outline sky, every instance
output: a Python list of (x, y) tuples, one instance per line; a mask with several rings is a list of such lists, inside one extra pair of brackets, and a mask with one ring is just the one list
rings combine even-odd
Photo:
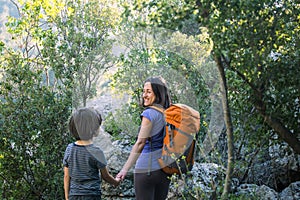
[(18, 16), (17, 14), (17, 10), (13, 3), (9, 0), (0, 0), (0, 40), (7, 40), (9, 39), (9, 35), (7, 33), (5, 28), (5, 24), (7, 21), (8, 16), (14, 16), (14, 17)]

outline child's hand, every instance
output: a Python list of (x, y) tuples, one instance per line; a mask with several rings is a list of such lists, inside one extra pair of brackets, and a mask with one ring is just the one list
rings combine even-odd
[(114, 184), (114, 186), (118, 186), (120, 184), (121, 180), (121, 179), (117, 177), (115, 178), (116, 184)]
[(127, 175), (127, 171), (123, 170), (122, 170), (117, 174), (116, 178), (117, 178), (123, 181), (124, 180), (126, 175)]

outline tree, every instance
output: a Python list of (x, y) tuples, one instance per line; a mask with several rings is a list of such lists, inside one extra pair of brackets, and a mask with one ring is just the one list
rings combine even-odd
[(114, 2), (105, 0), (97, 1), (92, 0), (87, 2), (79, 0), (70, 0), (61, 13), (60, 17), (55, 20), (52, 28), (55, 33), (55, 37), (51, 38), (48, 42), (55, 45), (51, 46), (44, 52), (45, 56), (50, 57), (56, 69), (55, 73), (58, 74), (65, 71), (69, 71), (70, 76), (75, 80), (73, 102), (74, 107), (86, 106), (86, 101), (91, 98), (96, 94), (98, 81), (105, 71), (114, 65), (114, 57), (112, 52), (112, 48), (114, 40), (112, 34), (116, 27), (119, 20), (118, 8), (111, 5)]
[(65, 90), (47, 84), (46, 77), (48, 67), (46, 63), (47, 58), (42, 57), (41, 49), (43, 41), (52, 35), (51, 31), (45, 29), (45, 23), (51, 21), (51, 17), (55, 17), (59, 10), (60, 6), (54, 2), (44, 1), (27, 1), (19, 5), (14, 2), (18, 9), (19, 13), (19, 18), (9, 18), (7, 25), (12, 38), (12, 43), (1, 42), (1, 54), (0, 65), (3, 75), (0, 86), (0, 96), (1, 100), (0, 107), (0, 128), (1, 134), (0, 143), (0, 178), (1, 188), (0, 192), (2, 199), (63, 199), (63, 189), (62, 185), (63, 181), (61, 160), (66, 144), (70, 142), (66, 128), (66, 124), (71, 111), (71, 85), (65, 85)]
[(220, 81), (222, 97), (222, 102), (224, 115), (224, 119), (226, 128), (227, 140), (227, 148), (228, 146), (227, 155), (228, 158), (227, 161), (226, 175), (224, 187), (223, 194), (222, 193), (223, 198), (227, 198), (228, 193), (229, 193), (231, 188), (230, 186), (232, 177), (234, 161), (234, 151), (233, 130), (233, 126), (231, 118), (231, 113), (228, 100), (228, 92), (226, 76), (224, 67), (220, 58), (216, 56), (216, 61), (218, 66), (218, 70), (220, 74)]
[[(63, 199), (62, 162), (63, 152), (70, 139), (66, 129), (69, 116), (74, 106), (85, 106), (86, 100), (94, 95), (96, 82), (105, 70), (113, 64), (112, 52), (113, 38), (112, 32), (116, 27), (118, 20), (118, 11), (116, 5), (112, 5), (113, 1), (89, 1), (85, 3), (79, 0), (70, 1), (42, 0), (35, 1), (31, 0), (15, 2), (11, 0), (12, 4), (16, 6), (18, 13), (18, 17), (9, 17), (7, 25), (12, 40), (4, 40), (0, 42), (1, 58), (1, 83), (0, 88), (1, 106), (0, 121), (1, 126), (0, 169), (1, 188), (0, 193), (2, 198), (31, 199)], [(72, 97), (78, 97), (82, 99), (72, 101)]]
[[(237, 74), (244, 82), (249, 95), (249, 102), (256, 108), (257, 112), (274, 131), (298, 153), (300, 153), (300, 143), (296, 136), (300, 132), (297, 126), (299, 105), (295, 104), (297, 97), (299, 81), (295, 76), (290, 74), (291, 70), (294, 74), (299, 70), (297, 66), (299, 62), (298, 54), (299, 50), (295, 49), (297, 38), (299, 38), (299, 25), (297, 22), (297, 6), (291, 1), (284, 1), (280, 2), (272, 1), (267, 1), (263, 2), (232, 2), (225, 6), (220, 4), (216, 4), (216, 9), (211, 13), (207, 19), (210, 27), (212, 38), (215, 44), (215, 52), (217, 52), (226, 67)], [(288, 76), (278, 76), (279, 72)], [(287, 88), (282, 88), (282, 83), (286, 84)], [(217, 24), (219, 24), (218, 28), (213, 28)], [(283, 70), (288, 66), (289, 70)], [(217, 15), (212, 13), (216, 13), (219, 11)], [(294, 120), (287, 120), (291, 118)]]

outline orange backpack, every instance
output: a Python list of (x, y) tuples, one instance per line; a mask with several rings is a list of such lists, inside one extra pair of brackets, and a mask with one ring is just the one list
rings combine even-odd
[(198, 134), (200, 127), (200, 116), (199, 112), (188, 106), (184, 104), (174, 104), (165, 110), (162, 110), (156, 107), (152, 106), (151, 107), (163, 113), (165, 117), (166, 124), (164, 132), (164, 138), (163, 142), (162, 155), (158, 161), (164, 172), (168, 174), (182, 174), (186, 173), (192, 169), (194, 162), (194, 155), (196, 139), (196, 135)]

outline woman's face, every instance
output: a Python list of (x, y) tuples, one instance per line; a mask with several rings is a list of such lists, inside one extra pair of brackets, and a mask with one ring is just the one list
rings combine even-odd
[(156, 97), (152, 89), (151, 83), (150, 82), (146, 82), (144, 85), (143, 91), (143, 95), (142, 95), (144, 102), (144, 106), (149, 106), (153, 104), (155, 100)]

